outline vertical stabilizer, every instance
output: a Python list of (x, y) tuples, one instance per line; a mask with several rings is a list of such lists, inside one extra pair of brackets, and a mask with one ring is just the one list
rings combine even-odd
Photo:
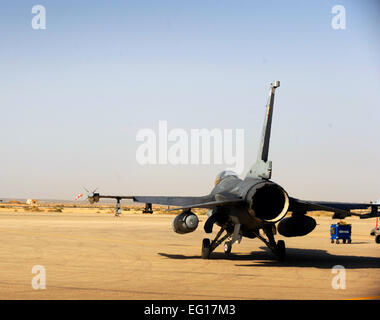
[(280, 86), (280, 81), (275, 81), (271, 83), (268, 101), (266, 108), (266, 112), (263, 129), (256, 162), (251, 168), (248, 173), (247, 177), (257, 178), (270, 179), (272, 171), (272, 162), (268, 160), (269, 147), (270, 141), (271, 127), (273, 111), (274, 99), (275, 93), (275, 89)]

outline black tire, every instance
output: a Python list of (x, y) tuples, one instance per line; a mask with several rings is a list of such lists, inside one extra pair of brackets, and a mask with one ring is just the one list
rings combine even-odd
[(343, 239), (343, 244), (346, 244), (346, 239)]
[(334, 243), (334, 239), (331, 239), (331, 243)]
[(340, 243), (338, 239), (336, 240), (336, 244), (339, 244)]
[(283, 240), (279, 240), (277, 243), (276, 250), (276, 254), (279, 261), (284, 261), (286, 256), (286, 251), (285, 242)]
[(224, 247), (224, 252), (227, 256), (228, 255), (231, 253), (232, 248), (232, 244), (229, 242), (225, 242)]
[(380, 242), (380, 235), (377, 235), (375, 238), (375, 242), (379, 244)]
[(351, 244), (352, 240), (350, 239), (348, 239), (348, 244)]
[(210, 248), (211, 244), (209, 239), (208, 238), (204, 238), (202, 242), (202, 250), (201, 255), (202, 259), (209, 259), (210, 253)]

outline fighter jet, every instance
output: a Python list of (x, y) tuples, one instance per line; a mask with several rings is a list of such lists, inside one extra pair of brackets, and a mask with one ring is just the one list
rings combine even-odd
[[(272, 172), (272, 162), (268, 159), (275, 91), (280, 85), (279, 80), (271, 83), (260, 144), (256, 161), (249, 170), (246, 176), (242, 178), (232, 171), (223, 171), (216, 178), (214, 187), (209, 194), (197, 197), (177, 196), (109, 196), (93, 192), (88, 193), (88, 199), (91, 203), (98, 202), (100, 198), (113, 198), (117, 200), (117, 207), (116, 214), (120, 214), (120, 199), (127, 199), (146, 204), (144, 212), (152, 213), (152, 204), (166, 205), (178, 207), (170, 210), (181, 210), (182, 212), (175, 217), (172, 224), (174, 232), (181, 234), (185, 234), (195, 231), (200, 223), (196, 214), (192, 212), (192, 208), (208, 208), (208, 218), (204, 225), (205, 234), (211, 234), (215, 225), (220, 228), (214, 239), (204, 238), (201, 247), (201, 255), (202, 259), (208, 259), (213, 251), (224, 242), (224, 252), (229, 255), (233, 244), (241, 241), (243, 237), (261, 240), (274, 254), (277, 259), (285, 260), (285, 244), (283, 240), (275, 241), (275, 236), (277, 232), (283, 236), (288, 237), (304, 236), (313, 231), (316, 225), (316, 220), (306, 214), (310, 211), (318, 210), (332, 212), (332, 219), (343, 219), (348, 216), (356, 215), (365, 218), (380, 217), (379, 203), (356, 203), (313, 201), (306, 201), (292, 197), (279, 185), (271, 180)], [(351, 212), (352, 209), (372, 209), (369, 214), (359, 214)], [(292, 216), (285, 217), (289, 211)]]

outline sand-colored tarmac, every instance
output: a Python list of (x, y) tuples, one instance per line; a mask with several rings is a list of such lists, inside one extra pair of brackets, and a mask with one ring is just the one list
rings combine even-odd
[[(233, 254), (228, 258), (224, 255), (222, 246), (217, 249), (210, 260), (201, 260), (200, 255), (201, 240), (205, 237), (203, 226), (206, 216), (202, 216), (199, 228), (191, 234), (181, 235), (174, 233), (171, 228), (172, 215), (160, 215), (124, 214), (120, 217), (115, 217), (111, 214), (99, 213), (77, 214), (71, 213), (21, 212), (1, 211), (0, 216), (0, 299), (345, 299), (380, 298), (380, 247), (369, 234), (375, 223), (374, 219), (362, 220), (351, 218), (345, 220), (353, 224), (352, 244), (330, 244), (329, 225), (336, 221), (326, 217), (316, 217), (318, 224), (315, 230), (307, 237), (293, 238), (276, 237), (286, 241), (287, 261), (278, 263), (260, 240), (245, 239), (233, 248)], [(31, 273), (34, 265), (44, 266), (46, 273), (46, 290), (34, 290), (31, 281), (37, 274)], [(331, 270), (337, 264), (345, 267), (345, 289), (333, 289), (332, 284), (335, 275)]]

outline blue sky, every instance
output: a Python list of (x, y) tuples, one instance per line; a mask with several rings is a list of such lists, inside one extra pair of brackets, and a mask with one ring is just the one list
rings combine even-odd
[[(292, 196), (317, 200), (366, 201), (380, 198), (380, 120), (380, 5), (375, 1), (60, 1), (2, 1), (0, 68), (0, 108), (1, 114), (0, 197), (29, 197), (70, 199), (83, 188), (99, 187), (105, 193), (160, 195), (196, 195), (208, 193), (216, 174), (224, 168), (216, 165), (159, 165), (143, 166), (136, 164), (135, 153), (139, 144), (135, 139), (137, 131), (143, 128), (157, 129), (158, 120), (167, 120), (170, 128), (240, 128), (245, 130), (245, 164), (247, 169), (255, 161), (270, 81), (277, 79), (282, 83), (277, 92), (269, 158), (273, 161), (273, 180), (281, 184)], [(38, 3), (46, 7), (47, 30), (33, 30), (31, 8)], [(346, 30), (334, 30), (331, 26), (333, 5), (344, 5), (346, 12)]]

